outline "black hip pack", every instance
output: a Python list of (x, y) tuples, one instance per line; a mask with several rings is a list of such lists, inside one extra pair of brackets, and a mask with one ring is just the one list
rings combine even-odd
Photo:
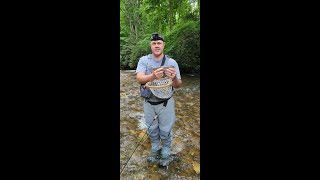
[(142, 85), (140, 87), (140, 91), (141, 97), (146, 98), (144, 99), (149, 99), (151, 97), (152, 93), (150, 89), (145, 87), (146, 86)]

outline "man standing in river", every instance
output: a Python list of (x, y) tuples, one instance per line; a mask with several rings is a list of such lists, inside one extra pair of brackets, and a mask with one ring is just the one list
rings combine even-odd
[[(155, 163), (159, 162), (161, 166), (168, 166), (172, 159), (171, 155), (172, 135), (172, 129), (174, 125), (175, 119), (175, 115), (174, 100), (173, 96), (166, 99), (162, 99), (157, 97), (151, 93), (150, 97), (145, 97), (143, 102), (145, 119), (151, 144), (151, 148), (150, 153), (148, 159), (149, 162)], [(153, 33), (150, 40), (151, 54), (149, 54), (140, 58), (136, 70), (136, 78), (139, 84), (143, 85), (154, 80), (162, 78), (164, 74), (172, 80), (172, 89), (181, 87), (182, 83), (181, 78), (179, 67), (176, 61), (168, 56), (164, 54), (163, 49), (164, 51), (165, 43), (164, 39), (159, 33)], [(161, 66), (162, 61), (164, 61), (163, 66), (171, 67), (165, 70)], [(157, 67), (159, 69), (152, 70)]]

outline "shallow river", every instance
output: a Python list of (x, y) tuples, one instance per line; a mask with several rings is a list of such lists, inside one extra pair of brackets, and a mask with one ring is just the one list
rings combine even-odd
[(200, 179), (200, 78), (195, 76), (187, 75), (182, 75), (183, 84), (181, 88), (175, 89), (174, 93), (176, 113), (176, 121), (173, 130), (173, 135), (172, 152), (178, 158), (170, 164), (168, 168), (160, 168), (156, 165), (148, 164), (147, 159), (150, 149), (150, 143), (146, 133), (147, 127), (144, 122), (143, 105), (143, 99), (139, 93), (139, 85), (136, 81), (134, 71), (131, 70), (125, 71), (120, 70), (120, 75), (120, 160), (120, 179), (156, 180), (165, 179)]

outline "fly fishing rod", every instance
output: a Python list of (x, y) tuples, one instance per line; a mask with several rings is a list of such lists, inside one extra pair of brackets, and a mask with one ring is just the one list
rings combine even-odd
[[(148, 128), (145, 132), (142, 138), (141, 139), (142, 142), (139, 144), (138, 145), (134, 150), (132, 153), (124, 166), (121, 171), (120, 174), (121, 175), (123, 171), (129, 162), (132, 156), (138, 147), (140, 147), (147, 138), (145, 140), (144, 137), (147, 133), (152, 124), (153, 124), (154, 120), (156, 120), (158, 118), (157, 114)], [(153, 128), (152, 131), (150, 133), (154, 130)]]

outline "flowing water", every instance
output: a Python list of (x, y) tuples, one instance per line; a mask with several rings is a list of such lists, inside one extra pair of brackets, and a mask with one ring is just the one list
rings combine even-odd
[(149, 139), (146, 133), (147, 127), (144, 122), (143, 105), (143, 99), (140, 95), (139, 89), (139, 85), (136, 80), (134, 71), (130, 70), (124, 71), (120, 70), (120, 75), (120, 160), (120, 179), (156, 180), (165, 179), (200, 179), (200, 78), (195, 76), (187, 75), (182, 75), (183, 84), (181, 88), (175, 89), (174, 94), (175, 102), (176, 120), (173, 131), (172, 153), (178, 158), (170, 164), (168, 168), (160, 168), (156, 165), (150, 164), (146, 161), (151, 147)]

